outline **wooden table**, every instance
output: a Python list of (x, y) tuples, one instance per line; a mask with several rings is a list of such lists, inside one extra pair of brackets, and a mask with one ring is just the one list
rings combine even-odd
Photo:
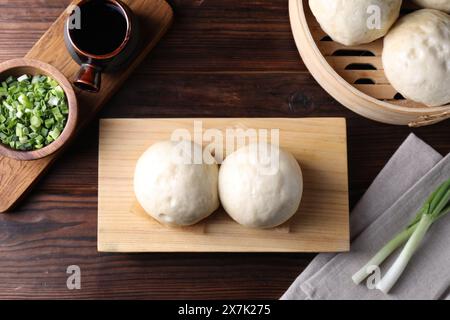
[[(353, 206), (395, 150), (411, 131), (407, 128), (379, 124), (352, 113), (333, 100), (311, 77), (300, 59), (291, 35), (286, 0), (257, 1), (237, 0), (172, 0), (176, 16), (173, 28), (105, 109), (100, 117), (265, 117), (345, 116), (348, 122), (350, 200)], [(315, 255), (309, 254), (98, 254), (96, 249), (98, 122), (94, 122), (21, 204), (10, 214), (0, 216), (0, 298), (177, 298), (181, 299), (204, 298), (278, 298)], [(23, 56), (39, 38), (68, 4), (68, 0), (10, 0), (0, 2), (0, 61)], [(450, 121), (435, 126), (412, 130), (443, 154), (450, 151)], [(82, 290), (68, 290), (66, 286), (66, 268), (73, 264), (81, 266)]]

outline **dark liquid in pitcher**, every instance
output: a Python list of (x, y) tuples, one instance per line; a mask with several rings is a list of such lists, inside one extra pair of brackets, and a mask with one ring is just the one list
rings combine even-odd
[(96, 1), (94, 0), (86, 3), (80, 7), (81, 15), (81, 29), (73, 29), (70, 31), (72, 39), (77, 47), (87, 53), (97, 55), (103, 55), (114, 52), (123, 42), (125, 38), (127, 30), (127, 22), (120, 8), (106, 1)]

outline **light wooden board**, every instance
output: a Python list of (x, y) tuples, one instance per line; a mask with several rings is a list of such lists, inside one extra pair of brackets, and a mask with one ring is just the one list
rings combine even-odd
[[(346, 131), (346, 123), (344, 118), (275, 119), (222, 119), (105, 119), (100, 122), (99, 166), (98, 239), (98, 250), (104, 252), (332, 252), (349, 250), (349, 224)], [(270, 230), (255, 230), (244, 227), (231, 220), (221, 208), (202, 222), (194, 226), (185, 228), (171, 228), (163, 226), (144, 213), (135, 200), (133, 189), (133, 175), (136, 162), (139, 157), (149, 146), (158, 141), (170, 139), (172, 132), (176, 129), (187, 129), (192, 132), (195, 120), (201, 120), (203, 129), (212, 128), (223, 130), (229, 128), (280, 129), (280, 146), (295, 155), (303, 170), (305, 190), (301, 205), (296, 215), (284, 225)]]
[[(172, 22), (173, 14), (171, 7), (163, 0), (124, 0), (138, 17), (141, 30), (141, 44), (136, 55), (126, 69), (115, 73), (102, 74), (102, 88), (100, 92), (95, 94), (76, 90), (79, 108), (78, 123), (78, 132), (91, 121), (109, 99), (120, 87), (133, 71), (147, 55), (169, 28)], [(21, 161), (0, 157), (0, 213), (10, 210), (45, 172), (61, 152), (42, 159), (31, 161)], [(79, 69), (78, 65), (72, 60), (65, 46), (63, 34), (64, 24), (69, 12), (64, 12), (28, 53), (25, 58), (36, 59), (51, 64), (64, 74), (71, 81)], [(78, 3), (78, 0), (72, 3)]]

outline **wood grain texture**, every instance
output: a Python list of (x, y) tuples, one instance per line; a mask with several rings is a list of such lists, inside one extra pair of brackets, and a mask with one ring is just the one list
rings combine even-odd
[[(102, 118), (171, 117), (289, 117), (338, 116), (347, 117), (350, 204), (352, 208), (389, 158), (411, 131), (415, 133), (443, 154), (450, 152), (450, 125), (445, 122), (434, 126), (415, 129), (379, 124), (356, 115), (332, 99), (313, 79), (300, 59), (291, 34), (286, 0), (257, 1), (253, 0), (172, 0), (176, 18), (173, 27), (101, 112)], [(97, 252), (97, 238), (98, 126), (95, 122), (87, 128), (20, 205), (9, 214), (0, 216), (0, 298), (78, 298), (169, 299), (258, 298), (277, 299), (313, 258), (315, 254), (201, 254), (114, 254)], [(0, 61), (25, 55), (68, 4), (69, 0), (0, 0)], [(66, 288), (66, 267), (72, 264), (80, 265), (82, 272), (82, 289), (71, 291)]]
[[(349, 246), (347, 161), (346, 128), (345, 119), (339, 118), (290, 119), (274, 118), (263, 119), (251, 118), (211, 118), (203, 119), (102, 119), (100, 123), (99, 162), (98, 244), (99, 252), (325, 252), (348, 251)], [(133, 189), (134, 170), (138, 159), (147, 148), (156, 142), (170, 140), (172, 133), (176, 130), (187, 130), (193, 137), (194, 121), (201, 123), (202, 131), (210, 129), (219, 130), (225, 137), (225, 129), (279, 130), (280, 147), (294, 155), (302, 167), (304, 182), (303, 195), (299, 210), (288, 222), (277, 228), (266, 230), (258, 230), (243, 227), (231, 219), (222, 208), (203, 221), (194, 226), (183, 228), (174, 228), (164, 227), (141, 210), (132, 210), (136, 201)], [(205, 141), (205, 146), (210, 143)]]
[[(163, 0), (141, 0), (137, 1), (125, 1), (130, 7), (139, 19), (141, 43), (136, 54), (125, 70), (102, 74), (102, 90), (98, 93), (93, 93), (77, 90), (76, 92), (79, 109), (79, 119), (77, 127), (77, 132), (91, 121), (109, 99), (120, 87), (134, 70), (147, 55), (165, 33), (171, 24), (173, 15), (171, 7)], [(9, 158), (0, 157), (1, 184), (0, 189), (0, 213), (10, 210), (47, 170), (50, 165), (59, 154), (59, 152), (40, 159), (32, 161), (13, 160)], [(63, 12), (46, 32), (24, 57), (37, 60), (50, 64), (56, 68), (69, 79), (73, 79), (79, 69), (78, 65), (70, 56), (64, 44), (64, 24), (70, 12)], [(74, 4), (79, 2), (75, 0)]]

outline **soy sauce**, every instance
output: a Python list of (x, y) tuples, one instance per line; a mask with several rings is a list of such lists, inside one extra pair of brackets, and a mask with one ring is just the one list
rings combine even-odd
[(81, 13), (81, 29), (73, 29), (70, 31), (72, 40), (78, 48), (87, 53), (97, 55), (104, 55), (114, 52), (122, 44), (125, 39), (127, 30), (127, 21), (120, 8), (116, 7), (114, 4), (107, 1), (99, 1), (93, 0), (82, 5), (80, 9)]

